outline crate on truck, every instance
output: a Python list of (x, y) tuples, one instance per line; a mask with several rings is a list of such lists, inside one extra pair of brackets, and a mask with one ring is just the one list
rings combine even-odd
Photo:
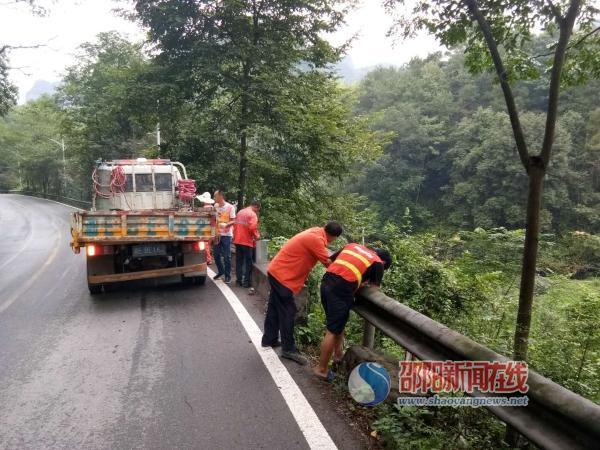
[(214, 211), (194, 207), (195, 182), (188, 179), (185, 167), (180, 163), (164, 159), (139, 158), (132, 160), (98, 161), (92, 175), (93, 189), (92, 208), (88, 211), (74, 212), (71, 217), (71, 245), (75, 253), (79, 253), (83, 248), (86, 260), (88, 288), (92, 294), (100, 293), (106, 284), (131, 280), (166, 277), (179, 277), (181, 281), (193, 284), (204, 284), (207, 272), (206, 257), (208, 247), (216, 235), (216, 219)]

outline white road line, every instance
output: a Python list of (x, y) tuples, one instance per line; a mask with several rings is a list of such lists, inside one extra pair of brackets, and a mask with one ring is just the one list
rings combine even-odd
[(43, 200), (50, 202), (56, 203), (67, 207), (81, 211), (84, 209), (76, 207), (75, 207), (71, 205), (53, 200), (40, 197), (32, 196), (24, 194), (14, 194), (17, 195), (21, 195), (25, 197), (38, 199)]
[[(303, 394), (273, 349), (269, 347), (264, 349), (261, 344), (262, 332), (235, 294), (223, 281), (216, 281), (215, 284), (225, 297), (237, 316), (274, 381), (296, 421), (310, 448), (328, 450), (337, 448), (327, 431)], [(208, 274), (211, 278), (216, 274), (208, 268)]]

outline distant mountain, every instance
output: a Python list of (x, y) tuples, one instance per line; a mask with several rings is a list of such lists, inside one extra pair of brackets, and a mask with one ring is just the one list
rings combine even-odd
[(355, 66), (351, 56), (347, 55), (334, 67), (336, 71), (344, 82), (351, 84), (358, 82), (369, 72), (373, 70), (378, 67), (377, 65), (359, 68)]
[(52, 95), (56, 90), (59, 84), (58, 82), (51, 82), (44, 80), (36, 80), (32, 88), (27, 92), (26, 97), (26, 102), (30, 101), (35, 100), (45, 94)]

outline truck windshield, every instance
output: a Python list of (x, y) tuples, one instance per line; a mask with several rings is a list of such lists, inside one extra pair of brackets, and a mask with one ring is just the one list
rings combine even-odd
[(136, 192), (153, 192), (152, 175), (150, 174), (136, 174), (135, 176), (136, 188)]
[(172, 175), (169, 173), (155, 173), (155, 177), (156, 191), (172, 191)]
[[(172, 191), (172, 175), (169, 173), (155, 173), (154, 178), (155, 176), (156, 191)], [(152, 174), (135, 174), (136, 188), (136, 192), (152, 192)], [(125, 192), (133, 192), (132, 175), (127, 173), (126, 177)]]

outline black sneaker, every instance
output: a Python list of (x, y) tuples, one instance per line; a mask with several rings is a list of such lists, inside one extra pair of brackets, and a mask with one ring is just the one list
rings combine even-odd
[(213, 278), (213, 280), (216, 280), (222, 277), (224, 275), (221, 273), (217, 273)]
[(243, 287), (243, 282), (239, 280), (236, 280), (236, 285), (240, 287)]
[(224, 280), (225, 284), (230, 284), (231, 282), (231, 278), (230, 276), (226, 276)]
[(269, 347), (276, 348), (281, 346), (282, 345), (280, 341), (278, 339), (277, 341), (271, 344), (264, 345), (266, 344), (262, 343), (261, 342), (261, 346), (265, 348)]
[(245, 288), (250, 288), (252, 287), (250, 283), (246, 282), (242, 284), (242, 287)]
[(293, 361), (299, 364), (304, 366), (308, 363), (307, 359), (298, 352), (290, 352), (282, 351), (281, 355), (282, 357)]

